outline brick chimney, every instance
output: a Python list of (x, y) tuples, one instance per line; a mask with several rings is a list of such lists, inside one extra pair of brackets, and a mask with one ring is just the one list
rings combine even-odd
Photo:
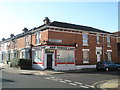
[(23, 29), (24, 33), (28, 32), (28, 30), (29, 29), (25, 28)]
[(50, 21), (48, 17), (45, 17), (45, 19), (43, 21), (45, 25), (50, 23)]

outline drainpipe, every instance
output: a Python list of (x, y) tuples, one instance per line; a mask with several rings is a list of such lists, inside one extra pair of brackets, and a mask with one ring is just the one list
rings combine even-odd
[(30, 33), (31, 35), (31, 39), (30, 50), (30, 54), (31, 64), (32, 66), (32, 45), (33, 47), (32, 42), (32, 33)]
[(105, 61), (105, 57), (104, 46), (104, 33), (103, 35), (102, 45), (103, 49), (103, 61)]

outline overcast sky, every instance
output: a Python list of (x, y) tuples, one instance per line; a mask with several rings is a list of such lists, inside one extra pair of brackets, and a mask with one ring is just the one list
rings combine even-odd
[(29, 29), (31, 29), (35, 27), (37, 27), (43, 24), (43, 19), (48, 16), (51, 21), (57, 21), (71, 23), (81, 25), (89, 26), (103, 30), (111, 32), (115, 32), (118, 31), (118, 2), (37, 2), (33, 2), (25, 1), (27, 2), (22, 1), (24, 2), (0, 2), (0, 41), (3, 37), (5, 38), (9, 38), (10, 36), (10, 34), (16, 34), (14, 35), (21, 33), (23, 28), (26, 27)]

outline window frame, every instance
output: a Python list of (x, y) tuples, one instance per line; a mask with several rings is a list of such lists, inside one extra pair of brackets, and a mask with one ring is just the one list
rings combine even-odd
[(82, 39), (83, 45), (88, 45), (88, 33), (83, 33), (82, 35), (83, 41)]
[(36, 32), (36, 44), (40, 44), (41, 33), (40, 32)]
[(111, 40), (110, 36), (108, 36), (106, 37), (107, 43), (107, 47), (111, 47)]
[[(83, 51), (83, 63), (90, 63), (90, 55), (89, 55), (89, 49), (83, 49), (82, 51)], [(86, 60), (86, 54), (84, 52), (87, 52), (87, 58), (88, 60)], [(85, 54), (85, 55), (84, 54)], [(85, 56), (85, 57), (84, 57)]]
[(97, 44), (100, 44), (100, 35), (96, 35), (96, 40)]

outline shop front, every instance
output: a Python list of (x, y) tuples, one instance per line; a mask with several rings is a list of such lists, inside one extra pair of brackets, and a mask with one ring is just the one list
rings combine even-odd
[(42, 70), (49, 69), (53, 70), (51, 69), (56, 70), (68, 70), (75, 69), (75, 47), (65, 46), (52, 46), (54, 45), (46, 46), (48, 45), (45, 46), (33, 47), (32, 52), (32, 58), (33, 56), (32, 60), (33, 64), (32, 67), (33, 65), (33, 69), (38, 69)]

